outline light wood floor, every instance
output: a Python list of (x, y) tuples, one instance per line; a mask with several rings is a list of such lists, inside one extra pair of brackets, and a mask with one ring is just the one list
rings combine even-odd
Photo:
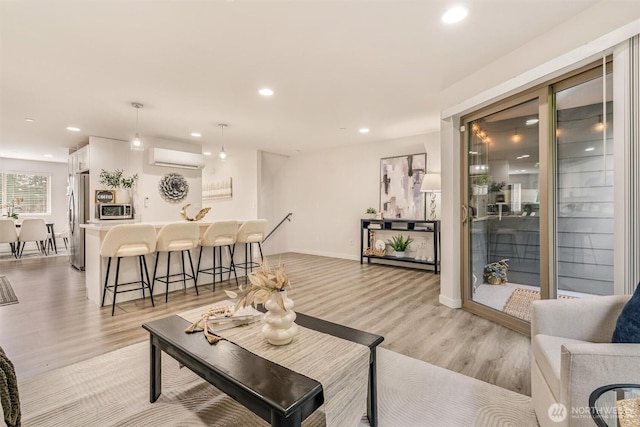
[[(529, 338), (462, 310), (450, 309), (438, 303), (440, 276), (417, 270), (376, 265), (361, 265), (355, 261), (289, 253), (270, 257), (272, 265), (280, 260), (284, 263), (292, 285), (289, 295), (295, 302), (297, 311), (381, 335), (385, 337), (382, 347), (530, 396), (530, 378)], [(212, 292), (211, 286), (201, 286), (199, 297), (191, 287), (186, 293), (180, 290), (169, 295), (169, 303), (165, 305), (163, 295), (155, 297), (156, 307), (152, 307), (149, 299), (118, 304), (115, 316), (110, 316), (111, 307), (100, 308), (84, 297), (84, 275), (70, 267), (66, 257), (0, 262), (0, 275), (8, 276), (20, 303), (0, 307), (0, 344), (15, 364), (19, 380), (148, 339), (141, 323), (227, 298), (222, 289), (233, 289), (228, 281)]]

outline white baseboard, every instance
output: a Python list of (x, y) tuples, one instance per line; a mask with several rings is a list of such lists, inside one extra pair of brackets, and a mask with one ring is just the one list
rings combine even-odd
[(462, 307), (462, 303), (461, 299), (452, 299), (444, 295), (440, 294), (439, 297), (439, 302), (444, 305), (451, 308), (457, 309)]
[(335, 258), (346, 259), (350, 260), (359, 261), (360, 259), (359, 255), (348, 254), (331, 252), (317, 251), (302, 249), (298, 249), (294, 248), (287, 251), (290, 252), (305, 254)]

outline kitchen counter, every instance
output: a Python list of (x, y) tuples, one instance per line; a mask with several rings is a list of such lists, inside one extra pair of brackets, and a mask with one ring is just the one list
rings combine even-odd
[[(86, 295), (88, 299), (98, 305), (101, 304), (102, 293), (106, 271), (107, 259), (100, 256), (100, 249), (105, 236), (110, 229), (118, 224), (140, 223), (140, 220), (109, 220), (80, 225), (85, 231), (85, 279)], [(139, 280), (139, 274), (137, 257), (122, 258), (119, 280), (120, 283)], [(117, 303), (142, 298), (142, 292), (127, 292), (118, 294)], [(201, 263), (204, 268), (210, 268), (213, 263), (211, 250), (204, 250)], [(181, 271), (181, 263), (180, 256), (171, 256), (171, 274)], [(153, 268), (155, 263), (157, 252), (146, 256), (146, 261), (148, 266), (150, 278), (153, 279)], [(145, 222), (154, 226), (158, 232), (164, 225), (183, 221), (164, 221), (160, 222)], [(191, 251), (194, 269), (197, 269), (198, 256), (201, 250), (197, 248)], [(212, 275), (206, 274), (198, 281), (199, 285), (212, 283)], [(211, 222), (197, 222), (200, 229), (200, 237), (204, 234)], [(153, 292), (157, 294), (165, 291), (165, 284), (161, 282), (156, 282), (157, 287)], [(166, 254), (160, 258), (158, 269), (162, 265), (162, 271), (166, 273)], [(182, 289), (182, 282), (170, 283), (169, 291)], [(236, 263), (244, 262), (244, 251), (238, 251), (235, 257)], [(105, 307), (112, 303), (113, 294), (107, 291)], [(223, 265), (229, 265), (228, 255), (224, 254)], [(239, 278), (244, 275), (244, 270), (238, 269), (237, 274)], [(193, 287), (193, 280), (187, 280), (187, 287)], [(190, 269), (187, 257), (185, 258), (187, 273)], [(114, 271), (109, 279), (109, 283), (113, 283), (114, 277)]]

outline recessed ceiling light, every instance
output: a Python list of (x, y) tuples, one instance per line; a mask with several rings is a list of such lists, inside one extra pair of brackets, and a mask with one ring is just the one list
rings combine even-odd
[(43, 156), (46, 158), (51, 158), (54, 156), (50, 154), (44, 154)]
[(30, 118), (25, 118), (24, 121), (26, 122), (30, 122), (28, 123), (34, 122), (34, 119)]
[(369, 128), (360, 128), (359, 131), (359, 133), (363, 133), (363, 134), (371, 132)]
[(540, 121), (537, 119), (530, 119), (525, 122), (526, 125), (533, 125), (538, 123)]
[(213, 153), (210, 153), (212, 152), (206, 151), (202, 153), (205, 154), (203, 155), (209, 156)]
[(268, 88), (263, 88), (259, 90), (259, 94), (266, 97), (271, 96), (275, 93), (274, 92), (272, 89)]
[(80, 132), (81, 130), (80, 128), (74, 127), (72, 126), (70, 126), (66, 128), (68, 130), (74, 132)]
[(466, 17), (468, 13), (468, 9), (464, 7), (460, 6), (456, 6), (451, 8), (445, 12), (442, 16), (442, 21), (447, 24), (451, 24), (459, 22)]
[(587, 152), (594, 151), (595, 149), (595, 147), (588, 147), (590, 148), (586, 148), (585, 151)]
[(196, 132), (192, 132), (191, 135), (193, 137), (198, 137), (198, 138), (202, 136), (201, 133)]

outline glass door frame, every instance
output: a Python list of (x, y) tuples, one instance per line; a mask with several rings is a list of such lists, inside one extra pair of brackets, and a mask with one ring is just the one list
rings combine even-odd
[(462, 308), (468, 311), (503, 325), (509, 328), (528, 335), (530, 331), (530, 323), (473, 301), (471, 294), (472, 279), (471, 274), (471, 267), (469, 206), (469, 149), (468, 144), (470, 136), (470, 123), (481, 118), (504, 110), (526, 102), (537, 100), (539, 123), (538, 146), (540, 163), (538, 171), (539, 175), (540, 214), (540, 286), (541, 298), (549, 298), (549, 283), (550, 275), (548, 259), (550, 258), (549, 247), (549, 209), (553, 209), (553, 205), (548, 198), (551, 193), (548, 188), (553, 188), (553, 177), (549, 173), (550, 162), (553, 151), (550, 143), (549, 116), (550, 87), (546, 85), (541, 88), (536, 88), (511, 97), (461, 118), (461, 153), (465, 153), (461, 158), (461, 168), (462, 172), (460, 193), (462, 201), (461, 246), (462, 250), (461, 263)]
[[(462, 221), (460, 239), (461, 255), (460, 260), (462, 309), (483, 317), (526, 335), (530, 335), (530, 323), (473, 301), (471, 295), (472, 276), (471, 276), (469, 210), (469, 166), (468, 145), (470, 128), (468, 124), (473, 121), (534, 99), (538, 98), (539, 128), (539, 152), (540, 240), (540, 299), (553, 299), (557, 297), (556, 268), (557, 263), (556, 242), (556, 179), (557, 163), (555, 147), (556, 120), (555, 113), (555, 92), (603, 76), (603, 62), (600, 60), (579, 68), (569, 73), (552, 79), (532, 88), (477, 110), (461, 118), (460, 146), (462, 155), (460, 156), (462, 176), (460, 180), (461, 210)], [(613, 72), (613, 57), (609, 55), (606, 59), (606, 73)]]

